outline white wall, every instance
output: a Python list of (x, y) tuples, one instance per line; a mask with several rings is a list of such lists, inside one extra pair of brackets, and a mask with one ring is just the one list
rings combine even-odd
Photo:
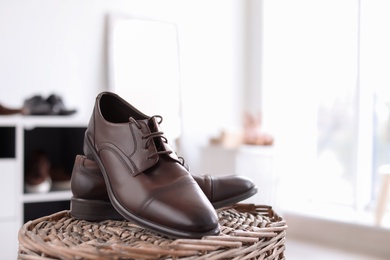
[(79, 114), (88, 120), (95, 96), (100, 92), (107, 89), (106, 39), (105, 16), (110, 13), (118, 13), (163, 20), (178, 23), (181, 52), (181, 73), (183, 112), (183, 154), (195, 170), (198, 162), (197, 150), (201, 144), (205, 144), (210, 136), (217, 133), (222, 127), (240, 124), (241, 106), (242, 59), (241, 54), (242, 41), (241, 22), (241, 1), (235, 0), (192, 1), (168, 0), (164, 1), (152, 0), (35, 0), (0, 0), (0, 104), (17, 107), (21, 105), (24, 99), (36, 94), (48, 95), (52, 93), (60, 94), (68, 107), (74, 107), (79, 110)]

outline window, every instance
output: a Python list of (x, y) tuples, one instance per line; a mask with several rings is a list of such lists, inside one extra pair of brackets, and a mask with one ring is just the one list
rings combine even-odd
[(385, 1), (351, 0), (338, 1), (302, 0), (294, 1), (279, 0), (275, 1), (264, 1), (263, 12), (263, 80), (262, 85), (265, 127), (275, 135), (275, 171), (280, 178), (279, 195), (280, 207), (291, 210), (333, 218), (339, 218), (373, 223), (373, 208), (380, 180), (377, 173), (378, 167), (383, 164), (390, 164), (390, 75), (390, 18), (387, 14), (390, 10), (390, 4)]

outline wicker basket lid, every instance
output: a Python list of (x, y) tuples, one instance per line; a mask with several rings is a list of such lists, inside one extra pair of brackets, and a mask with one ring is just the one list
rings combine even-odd
[(284, 259), (285, 238), (287, 226), (285, 220), (274, 212), (271, 206), (247, 204), (238, 204), (217, 210), (221, 231), (220, 236), (208, 236), (201, 239), (170, 239), (138, 226), (128, 221), (119, 221), (109, 220), (98, 222), (91, 222), (75, 219), (70, 216), (69, 211), (63, 211), (25, 223), (19, 231), (19, 246), (18, 259), (131, 259), (241, 259)]

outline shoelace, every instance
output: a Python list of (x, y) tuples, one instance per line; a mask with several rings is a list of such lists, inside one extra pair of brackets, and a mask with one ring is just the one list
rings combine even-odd
[[(163, 131), (159, 131), (157, 132), (153, 132), (142, 136), (142, 139), (146, 139), (145, 147), (143, 148), (148, 149), (149, 146), (151, 141), (155, 138), (159, 138), (163, 139), (163, 142), (168, 143), (168, 139), (164, 136), (164, 132)], [(162, 154), (170, 154), (174, 151), (168, 150), (170, 151), (158, 151), (148, 156), (148, 160), (154, 156)], [(189, 171), (189, 167), (185, 162), (184, 158), (180, 156), (178, 156), (178, 158), (180, 162), (179, 163)], [(133, 118), (131, 116), (128, 120), (135, 124), (138, 129), (141, 129), (141, 125)], [(156, 118), (160, 119), (156, 122), (160, 125), (161, 124), (163, 120), (162, 116), (158, 115), (155, 115), (150, 118)]]
[[(166, 137), (164, 136), (164, 132), (162, 131), (158, 131), (156, 132), (152, 132), (143, 136), (142, 135), (142, 139), (146, 139), (146, 141), (144, 149), (149, 149), (147, 148), (151, 145), (150, 144), (154, 139), (155, 138), (160, 138), (162, 139), (164, 143), (168, 143), (168, 141)], [(169, 151), (158, 151), (149, 155), (148, 158), (149, 159), (150, 159), (155, 156), (163, 154), (170, 154), (174, 151), (167, 150)], [(135, 124), (138, 129), (139, 129), (143, 128), (141, 126), (134, 118), (130, 117), (129, 120), (130, 121)], [(153, 116), (149, 119), (157, 118), (160, 119), (156, 122), (159, 124), (161, 124), (163, 120), (163, 119), (161, 116), (157, 115)]]

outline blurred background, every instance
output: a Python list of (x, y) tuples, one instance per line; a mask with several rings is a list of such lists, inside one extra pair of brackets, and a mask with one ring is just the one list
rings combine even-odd
[[(229, 174), (242, 174), (251, 177), (260, 188), (258, 194), (248, 202), (271, 205), (288, 220), (290, 238), (308, 240), (389, 259), (390, 252), (385, 243), (389, 237), (390, 217), (387, 197), (386, 166), (390, 161), (390, 2), (383, 0), (298, 0), (294, 1), (280, 0), (269, 1), (244, 0), (181, 0), (109, 0), (56, 0), (0, 0), (0, 105), (19, 108), (25, 100), (36, 94), (47, 95), (55, 93), (61, 96), (68, 107), (78, 109), (71, 119), (87, 124), (97, 94), (104, 90), (115, 91), (113, 65), (113, 20), (142, 19), (164, 22), (174, 26), (175, 48), (174, 54), (176, 72), (170, 85), (159, 85), (157, 79), (146, 96), (140, 88), (125, 85), (129, 102), (144, 106), (150, 100), (157, 105), (158, 99), (152, 94), (164, 90), (166, 103), (173, 104), (162, 117), (172, 118), (162, 123), (172, 134), (178, 152), (196, 173)], [(252, 129), (257, 137), (271, 136), (272, 143), (246, 142), (245, 138)], [(166, 108), (163, 102), (155, 107), (158, 113)], [(170, 108), (176, 109), (172, 117)], [(5, 126), (8, 119), (2, 119)], [(157, 75), (151, 71), (149, 76)]]

